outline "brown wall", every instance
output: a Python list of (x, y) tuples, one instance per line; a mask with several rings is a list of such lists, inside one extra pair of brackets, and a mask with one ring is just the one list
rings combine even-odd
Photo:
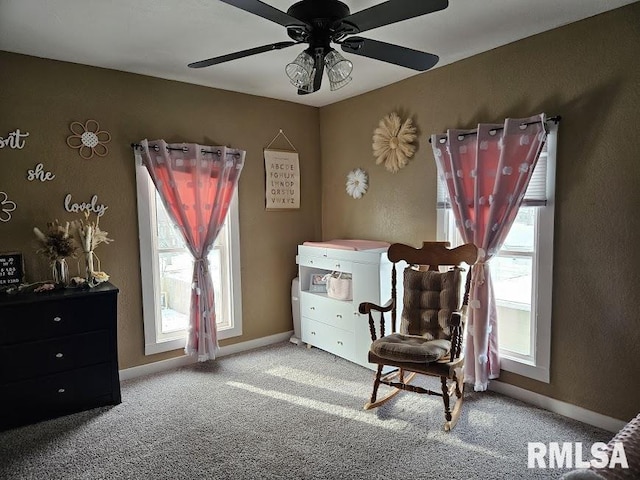
[[(96, 252), (113, 283), (120, 288), (118, 329), (120, 369), (181, 355), (181, 350), (145, 357), (144, 350), (134, 160), (130, 143), (145, 139), (164, 139), (171, 142), (195, 142), (207, 145), (228, 145), (248, 151), (239, 186), (240, 225), (243, 305), (243, 336), (223, 341), (221, 345), (254, 339), (291, 330), (290, 283), (296, 272), (295, 256), (297, 243), (321, 237), (319, 133), (319, 114), (317, 108), (115, 71), (0, 52), (0, 138), (17, 128), (30, 133), (23, 150), (0, 149), (0, 187), (18, 206), (9, 222), (0, 224), (0, 252), (17, 250), (24, 253), (28, 281), (43, 280), (50, 275), (46, 261), (37, 255), (32, 228), (57, 218), (63, 221), (79, 217), (63, 210), (63, 198), (72, 192), (74, 201), (88, 201), (94, 193), (109, 207), (99, 224), (116, 240), (111, 244), (99, 246)], [(281, 127), (300, 153), (301, 177), (301, 209), (287, 212), (266, 212), (264, 206), (264, 164), (262, 152)], [(111, 134), (108, 157), (84, 160), (66, 144), (70, 122), (94, 119)], [(52, 182), (27, 182), (25, 173), (39, 162), (57, 176)], [(288, 143), (277, 141), (273, 147), (286, 148)]]
[[(291, 330), (289, 287), (295, 272), (295, 245), (304, 240), (341, 237), (382, 239), (415, 244), (435, 237), (435, 166), (426, 136), (454, 127), (473, 127), (478, 121), (499, 121), (507, 116), (525, 116), (543, 111), (562, 115), (558, 156), (551, 384), (544, 384), (504, 372), (503, 381), (621, 419), (628, 419), (640, 410), (640, 362), (636, 353), (640, 340), (637, 309), (640, 299), (638, 274), (640, 227), (638, 215), (640, 170), (640, 66), (634, 53), (640, 43), (640, 4), (636, 4), (521, 41), (321, 109), (147, 77), (0, 52), (0, 137), (17, 128), (31, 133), (23, 150), (0, 149), (0, 189), (19, 205), (10, 222), (0, 224), (0, 251), (21, 250), (25, 255), (28, 279), (35, 282), (48, 274), (45, 261), (37, 256), (31, 229), (55, 218), (72, 219), (62, 208), (64, 194), (71, 192), (78, 201), (95, 194), (110, 207), (100, 223), (116, 241), (98, 248), (103, 267), (121, 289), (119, 328), (120, 367), (125, 368), (179, 355), (181, 351), (144, 357), (134, 169), (129, 143), (143, 138), (231, 145), (249, 152), (240, 183), (240, 214), (244, 335), (222, 345)], [(281, 127), (299, 150), (302, 175), (302, 209), (289, 212), (265, 212), (262, 151)], [(397, 174), (387, 173), (371, 156), (371, 135), (379, 119), (393, 110), (413, 119), (419, 130), (419, 148), (410, 164)], [(83, 160), (65, 144), (69, 123), (94, 118), (113, 136), (106, 159)], [(357, 202), (343, 193), (346, 173), (359, 165), (370, 173), (370, 192)], [(26, 171), (40, 161), (57, 176), (53, 183), (26, 182)]]
[[(551, 383), (545, 384), (504, 372), (500, 380), (558, 399), (624, 420), (640, 412), (639, 314), (640, 219), (640, 132), (640, 65), (637, 54), (640, 43), (640, 3), (523, 40), (360, 96), (320, 109), (323, 191), (323, 238), (356, 237), (397, 241), (416, 245), (436, 237), (435, 207), (436, 169), (427, 136), (457, 127), (472, 128), (479, 122), (501, 121), (505, 117), (523, 117), (541, 112), (563, 116), (559, 132), (553, 297)], [(389, 173), (381, 166), (376, 166), (371, 153), (371, 137), (379, 119), (393, 110), (412, 118), (420, 131), (418, 152), (408, 166), (396, 174)], [(370, 173), (370, 191), (360, 200), (353, 200), (344, 193), (345, 174), (359, 165)]]

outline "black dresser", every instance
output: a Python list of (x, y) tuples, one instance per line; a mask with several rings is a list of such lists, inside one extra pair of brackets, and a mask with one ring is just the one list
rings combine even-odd
[(0, 430), (101, 406), (121, 403), (117, 353), (117, 301), (118, 289), (110, 283), (104, 283), (92, 289), (65, 289), (41, 293), (0, 294), (0, 414)]

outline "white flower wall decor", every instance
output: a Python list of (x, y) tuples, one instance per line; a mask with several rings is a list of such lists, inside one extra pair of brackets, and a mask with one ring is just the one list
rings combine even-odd
[(347, 174), (346, 190), (347, 194), (351, 196), (355, 199), (360, 199), (366, 192), (368, 188), (368, 175), (362, 168), (358, 168), (353, 170)]
[(379, 122), (379, 126), (375, 129), (373, 137), (373, 154), (376, 159), (376, 164), (383, 164), (388, 171), (395, 173), (406, 165), (415, 152), (416, 147), (412, 143), (417, 139), (416, 130), (409, 118), (403, 122), (395, 112), (386, 116)]
[(0, 222), (6, 222), (10, 221), (12, 216), (11, 212), (17, 209), (16, 203), (8, 199), (7, 193), (0, 191)]

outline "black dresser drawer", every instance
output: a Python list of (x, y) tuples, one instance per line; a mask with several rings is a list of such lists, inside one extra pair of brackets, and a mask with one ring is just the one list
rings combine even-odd
[(16, 344), (5, 346), (0, 346), (0, 377), (3, 383), (11, 382), (31, 378), (109, 361), (113, 341), (109, 331), (104, 330), (76, 335), (54, 338), (49, 340)]
[(56, 300), (46, 301), (24, 305), (9, 305), (2, 309), (2, 321), (0, 321), (0, 344), (9, 344), (42, 339), (91, 331), (99, 329), (107, 329), (115, 314), (115, 305), (111, 305), (107, 296), (86, 296)]
[(112, 391), (112, 367), (111, 363), (106, 363), (25, 381), (9, 383), (0, 386), (0, 396), (3, 400), (3, 407), (0, 413), (0, 429), (42, 419), (119, 402), (113, 400)]

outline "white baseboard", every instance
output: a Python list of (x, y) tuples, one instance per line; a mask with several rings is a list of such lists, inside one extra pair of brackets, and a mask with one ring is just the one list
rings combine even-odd
[(594, 412), (578, 406), (523, 389), (513, 385), (498, 381), (492, 380), (489, 384), (489, 390), (494, 391), (550, 411), (584, 423), (604, 429), (611, 432), (616, 433), (625, 426), (627, 422)]
[[(121, 381), (127, 380), (141, 376), (181, 367), (197, 362), (196, 357), (188, 356), (184, 355), (179, 357), (169, 359), (124, 369), (119, 372)], [(229, 355), (289, 340), (294, 331), (286, 332), (221, 347), (218, 351), (217, 357)]]

